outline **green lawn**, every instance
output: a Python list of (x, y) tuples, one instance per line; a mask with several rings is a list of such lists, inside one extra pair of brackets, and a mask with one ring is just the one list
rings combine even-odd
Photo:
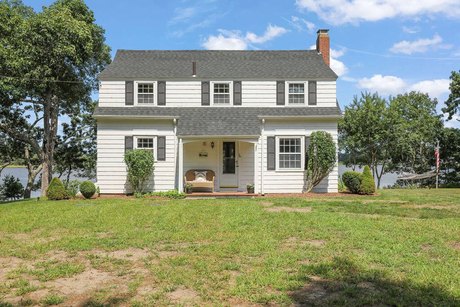
[(26, 201), (0, 205), (0, 306), (43, 304), (100, 306), (111, 305), (237, 305), (246, 306), (271, 304), (276, 305), (419, 305), (460, 306), (460, 188), (434, 190), (384, 190), (377, 196), (346, 196), (340, 197), (230, 199), (182, 200), (140, 199), (108, 199), (59, 201)]

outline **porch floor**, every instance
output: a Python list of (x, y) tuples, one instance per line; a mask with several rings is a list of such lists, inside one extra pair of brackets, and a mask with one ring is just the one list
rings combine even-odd
[(252, 194), (245, 192), (193, 192), (189, 194), (187, 194), (186, 198), (190, 199), (197, 198), (251, 198), (261, 196), (260, 194), (250, 193)]

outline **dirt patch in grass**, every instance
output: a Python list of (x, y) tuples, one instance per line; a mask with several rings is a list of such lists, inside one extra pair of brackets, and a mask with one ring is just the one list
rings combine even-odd
[(47, 287), (55, 290), (67, 296), (74, 295), (80, 295), (94, 290), (99, 289), (104, 285), (116, 279), (116, 276), (110, 273), (94, 269), (90, 269), (83, 272), (75, 276), (68, 278), (62, 278), (47, 282), (46, 285)]
[(270, 207), (274, 205), (274, 204), (273, 202), (263, 201), (259, 203), (261, 206), (266, 207)]
[(316, 239), (308, 240), (300, 239), (296, 237), (290, 237), (284, 241), (282, 245), (284, 248), (293, 249), (303, 246), (308, 245), (314, 247), (321, 247), (325, 245), (327, 241)]
[(196, 303), (196, 302), (199, 298), (198, 294), (193, 290), (185, 287), (180, 287), (175, 290), (171, 292), (166, 295), (171, 302), (175, 304), (184, 304), (186, 305)]
[(123, 260), (129, 260), (136, 261), (141, 260), (149, 256), (150, 252), (149, 251), (145, 249), (134, 248), (130, 248), (128, 249), (113, 251), (93, 250), (88, 253), (99, 256), (100, 256), (113, 258)]
[(269, 207), (264, 209), (266, 210), (264, 211), (271, 212), (279, 213), (282, 212), (292, 212), (307, 213), (312, 211), (312, 208), (310, 207), (295, 208), (291, 207)]
[(451, 247), (456, 250), (460, 251), (460, 242), (453, 242), (452, 244), (451, 242)]

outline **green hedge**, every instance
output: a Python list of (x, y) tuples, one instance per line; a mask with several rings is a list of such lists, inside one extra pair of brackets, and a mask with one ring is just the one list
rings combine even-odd
[(80, 184), (80, 191), (83, 196), (87, 199), (89, 199), (94, 196), (94, 195), (96, 192), (96, 187), (93, 182), (89, 181), (85, 181)]

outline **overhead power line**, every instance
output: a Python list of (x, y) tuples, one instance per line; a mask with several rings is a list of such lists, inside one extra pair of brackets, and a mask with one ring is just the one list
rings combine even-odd
[(62, 80), (50, 79), (46, 79), (28, 78), (24, 77), (10, 76), (0, 75), (0, 78), (5, 79), (14, 79), (28, 81), (46, 82), (55, 83), (71, 83), (78, 84), (83, 83), (82, 81), (68, 80)]

